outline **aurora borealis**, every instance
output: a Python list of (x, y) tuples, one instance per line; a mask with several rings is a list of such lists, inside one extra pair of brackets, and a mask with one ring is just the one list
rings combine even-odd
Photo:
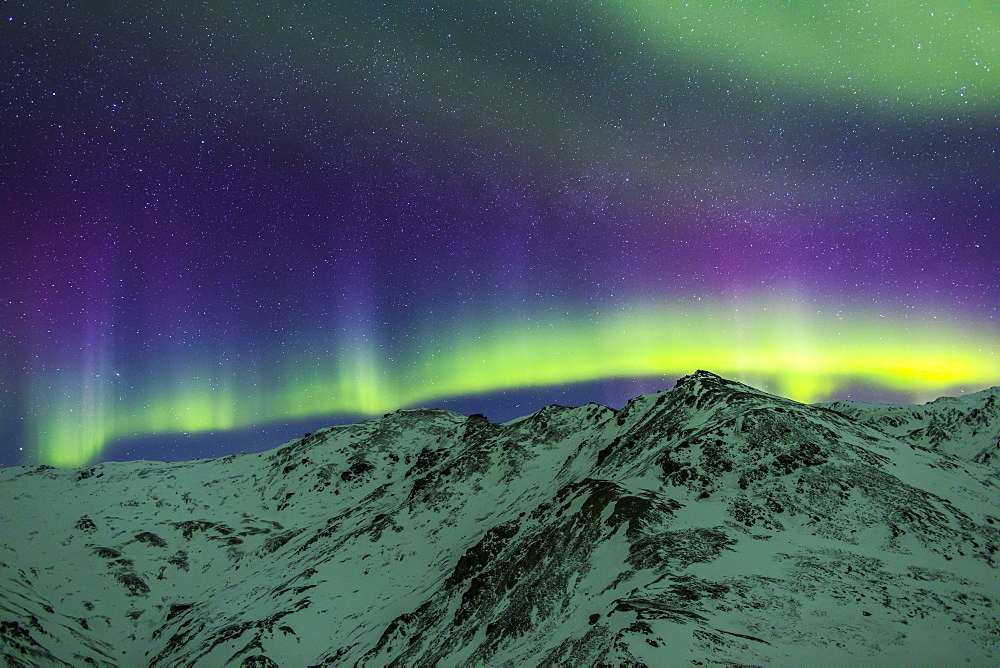
[[(83, 3), (5, 3), (1, 18), (3, 119), (0, 214), (0, 464), (83, 465), (138, 437), (242, 429), (315, 418), (317, 428), (336, 420), (469, 396), (491, 419), (508, 419), (541, 407), (506, 405), (499, 391), (532, 388), (541, 401), (574, 384), (592, 401), (618, 403), (622, 378), (644, 391), (669, 387), (675, 377), (703, 368), (808, 402), (861, 393), (912, 402), (1000, 384), (1000, 220), (1000, 61), (1000, 10), (984, 3), (482, 2), (150, 3), (139, 8)], [(142, 459), (142, 448), (115, 450)], [(181, 449), (175, 458), (208, 456)]]

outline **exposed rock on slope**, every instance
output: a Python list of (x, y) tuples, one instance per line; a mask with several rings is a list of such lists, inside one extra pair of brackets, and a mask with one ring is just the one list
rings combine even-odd
[(997, 662), (1000, 627), (996, 589), (1000, 524), (996, 470), (895, 437), (869, 415), (799, 404), (699, 371), (667, 392), (635, 398), (621, 411), (593, 404), (576, 408), (553, 406), (506, 424), (434, 410), (408, 410), (351, 426), (325, 429), (268, 453), (173, 464), (134, 462), (71, 470), (23, 468), (0, 470), (0, 655), (11, 665), (534, 665), (676, 665), (697, 662), (816, 664)]

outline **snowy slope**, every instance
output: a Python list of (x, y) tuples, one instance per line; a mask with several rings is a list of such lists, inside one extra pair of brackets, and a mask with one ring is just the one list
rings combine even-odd
[(889, 434), (905, 441), (937, 451), (953, 454), (965, 459), (1000, 467), (1000, 392), (1000, 388), (993, 388), (960, 397), (944, 397), (920, 406), (895, 406), (842, 401), (823, 405), (867, 424), (875, 426)]
[(997, 568), (1000, 522), (995, 469), (923, 448), (843, 411), (799, 404), (699, 371), (669, 391), (635, 398), (621, 411), (593, 404), (576, 408), (553, 406), (506, 424), (434, 410), (406, 410), (360, 424), (322, 430), (267, 453), (181, 463), (130, 462), (73, 470), (32, 467), (0, 470), (0, 655), (11, 665), (299, 666), (312, 665), (687, 665), (693, 662), (828, 665), (887, 663), (924, 665), (1000, 663)]

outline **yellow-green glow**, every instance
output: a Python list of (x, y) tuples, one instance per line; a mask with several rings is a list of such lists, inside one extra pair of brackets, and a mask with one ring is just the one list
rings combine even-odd
[(187, 375), (136, 397), (118, 397), (99, 379), (82, 384), (64, 383), (66, 400), (50, 406), (35, 428), (36, 450), (45, 464), (79, 467), (95, 459), (110, 441), (138, 435), (225, 430), (276, 421), (333, 414), (376, 415), (406, 406), (427, 405), (437, 399), (505, 389), (547, 386), (614, 378), (676, 376), (702, 368), (805, 402), (826, 400), (839, 390), (860, 384), (906, 393), (917, 401), (967, 388), (981, 388), (1000, 382), (1000, 336), (967, 323), (940, 317), (869, 311), (815, 311), (788, 300), (742, 303), (739, 308), (706, 303), (638, 304), (608, 313), (540, 315), (488, 322), (453, 322), (419, 341), (405, 359), (385, 360), (374, 345), (342, 345), (335, 357), (285, 365), (284, 376), (267, 388), (240, 385), (231, 369), (225, 379), (213, 378), (210, 367), (186, 368)]
[(686, 55), (693, 61), (770, 80), (797, 81), (820, 93), (869, 106), (891, 105), (940, 111), (997, 110), (1000, 85), (1000, 3), (970, 0), (839, 0), (835, 2), (775, 2), (771, 0), (692, 0), (688, 2), (634, 1), (608, 4), (609, 10), (624, 16), (635, 29), (636, 38), (646, 45), (657, 46), (672, 54)]

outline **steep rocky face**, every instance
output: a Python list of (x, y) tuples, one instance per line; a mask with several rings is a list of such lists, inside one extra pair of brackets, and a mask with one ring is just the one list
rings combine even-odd
[(269, 453), (174, 464), (136, 462), (70, 470), (22, 468), (0, 471), (0, 655), (11, 665), (648, 665), (699, 663), (996, 663), (1000, 620), (995, 586), (1000, 528), (997, 477), (992, 469), (893, 435), (869, 416), (856, 420), (849, 410), (797, 404), (700, 371), (683, 379), (670, 391), (636, 398), (620, 411), (597, 405), (548, 408), (506, 424), (434, 410), (407, 410), (356, 425), (320, 430)]

